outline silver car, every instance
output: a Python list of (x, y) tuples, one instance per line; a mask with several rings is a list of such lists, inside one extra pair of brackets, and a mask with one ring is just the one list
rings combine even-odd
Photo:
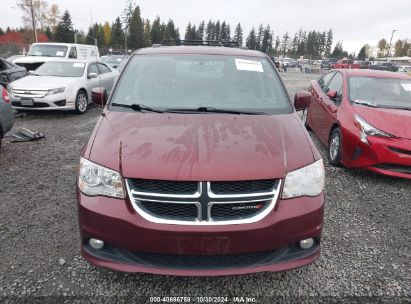
[(4, 136), (4, 134), (8, 132), (12, 127), (14, 122), (14, 115), (12, 107), (11, 108), (9, 97), (7, 92), (4, 88), (0, 86), (1, 95), (0, 98), (0, 148), (1, 146), (1, 141)]
[(84, 113), (91, 102), (91, 92), (92, 88), (103, 87), (109, 95), (112, 88), (119, 74), (120, 73), (103, 62), (94, 60), (90, 61), (64, 60), (66, 61), (56, 61), (46, 62), (28, 76), (12, 83), (7, 87), (10, 94), (13, 108), (21, 110), (74, 110), (79, 114)]

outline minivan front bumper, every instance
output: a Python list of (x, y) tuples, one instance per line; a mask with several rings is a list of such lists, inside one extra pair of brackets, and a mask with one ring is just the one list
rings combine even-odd
[[(82, 254), (85, 259), (92, 264), (114, 270), (129, 272), (139, 272), (169, 275), (198, 276), (230, 275), (269, 271), (268, 272), (282, 271), (306, 265), (316, 260), (320, 254), (320, 242), (323, 224), (324, 198), (323, 193), (316, 197), (302, 197), (278, 201), (274, 210), (258, 222), (247, 224), (219, 225), (181, 225), (152, 223), (140, 216), (133, 208), (128, 198), (124, 200), (100, 196), (89, 197), (77, 190), (77, 195)], [(105, 246), (99, 250), (91, 248), (88, 243), (90, 237), (105, 241)], [(297, 242), (309, 238), (315, 239), (314, 246), (309, 249), (301, 249)]]

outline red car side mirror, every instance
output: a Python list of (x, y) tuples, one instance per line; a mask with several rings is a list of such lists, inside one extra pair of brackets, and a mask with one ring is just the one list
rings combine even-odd
[(311, 94), (305, 91), (300, 91), (295, 94), (294, 101), (294, 106), (297, 111), (303, 110), (309, 106), (311, 102)]
[(105, 106), (107, 102), (107, 94), (104, 88), (99, 87), (91, 90), (92, 100), (93, 104), (100, 106)]
[(337, 92), (333, 90), (329, 90), (331, 91), (328, 91), (326, 95), (331, 99), (333, 99), (337, 98)]

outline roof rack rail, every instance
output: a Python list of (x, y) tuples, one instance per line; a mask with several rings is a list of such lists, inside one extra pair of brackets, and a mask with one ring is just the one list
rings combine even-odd
[(161, 42), (161, 46), (183, 46), (181, 45), (190, 46), (210, 46), (229, 47), (240, 47), (237, 41), (211, 40), (188, 40), (170, 39), (166, 39)]

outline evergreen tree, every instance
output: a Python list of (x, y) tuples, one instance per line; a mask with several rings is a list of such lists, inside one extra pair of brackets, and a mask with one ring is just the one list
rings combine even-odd
[(346, 57), (344, 56), (349, 54), (345, 53), (344, 52), (341, 40), (338, 42), (337, 42), (331, 55), (334, 58), (339, 58)]
[(221, 31), (220, 26), (220, 21), (218, 20), (215, 24), (214, 29), (213, 40), (220, 41), (220, 34), (221, 36), (220, 29)]
[(142, 20), (139, 6), (137, 6), (134, 10), (133, 14), (130, 20), (129, 29), (130, 32), (129, 35), (128, 47), (134, 49), (138, 49), (144, 47), (144, 28)]
[(280, 40), (279, 36), (276, 36), (275, 44), (274, 49), (275, 54), (279, 55), (281, 51), (280, 48)]
[(237, 42), (239, 46), (242, 46), (243, 44), (243, 31), (240, 23), (238, 23), (235, 29), (234, 36), (233, 35), (233, 40)]
[(262, 37), (260, 51), (266, 53), (272, 48), (272, 40), (270, 27), (271, 26), (267, 25), (263, 32), (263, 36)]
[(286, 55), (288, 53), (289, 47), (289, 36), (287, 31), (283, 36), (283, 39), (281, 43), (281, 54)]
[(151, 37), (151, 27), (150, 20), (147, 18), (144, 23), (144, 45), (145, 47), (149, 47), (152, 46)]
[(175, 28), (174, 22), (170, 19), (169, 19), (168, 23), (167, 23), (163, 37), (163, 39), (176, 39)]
[(256, 50), (258, 45), (257, 44), (257, 39), (256, 35), (255, 30), (253, 27), (252, 29), (249, 34), (249, 35), (246, 40), (246, 45), (248, 49), (252, 50)]
[(61, 20), (58, 24), (56, 29), (55, 38), (56, 41), (59, 42), (71, 43), (74, 42), (74, 33), (73, 26), (69, 12), (66, 10), (63, 15)]
[(330, 30), (327, 33), (326, 43), (325, 50), (325, 55), (328, 56), (330, 55), (332, 47), (333, 39), (333, 33), (332, 29), (328, 29)]
[(2, 28), (0, 28), (0, 35), (4, 35), (4, 32)]
[(205, 23), (206, 22), (202, 21), (199, 26), (197, 30), (196, 37), (199, 40), (204, 40), (205, 28)]
[(189, 22), (186, 28), (184, 39), (185, 40), (191, 40), (192, 31), (192, 27), (190, 22)]
[(111, 27), (112, 39), (111, 43), (114, 48), (122, 48), (124, 44), (124, 32), (122, 28), (121, 22), (119, 17), (117, 17), (115, 21), (112, 25)]
[(213, 38), (214, 32), (214, 23), (210, 20), (207, 25), (206, 30), (206, 40), (214, 40), (214, 36)]
[(95, 44), (94, 37), (93, 28), (91, 25), (88, 30), (88, 32), (85, 39), (85, 43), (90, 45), (94, 45)]
[[(50, 41), (53, 40), (53, 36), (51, 30), (49, 26), (48, 25), (45, 29), (45, 34)], [(2, 30), (0, 28), (0, 35), (2, 34)]]
[(262, 24), (260, 24), (258, 29), (258, 33), (256, 38), (257, 48), (255, 49), (260, 50), (261, 50), (262, 44), (261, 46), (264, 33), (264, 29)]
[(367, 56), (366, 51), (367, 53), (366, 45), (364, 45), (360, 50), (358, 54), (358, 59), (360, 59), (364, 60)]
[(151, 40), (153, 44), (157, 44), (161, 43), (162, 39), (161, 32), (161, 26), (160, 19), (158, 16), (154, 21), (151, 28)]

